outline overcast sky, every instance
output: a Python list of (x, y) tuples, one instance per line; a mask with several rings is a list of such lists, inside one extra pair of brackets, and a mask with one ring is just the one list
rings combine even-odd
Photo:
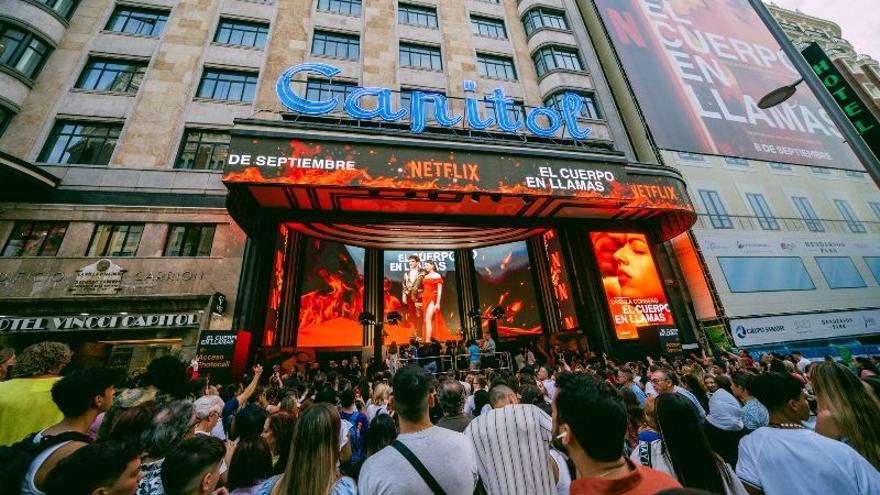
[(841, 26), (843, 38), (851, 42), (859, 53), (867, 54), (880, 61), (880, 0), (772, 0), (775, 4), (788, 9), (797, 9), (806, 14), (825, 19), (831, 20)]

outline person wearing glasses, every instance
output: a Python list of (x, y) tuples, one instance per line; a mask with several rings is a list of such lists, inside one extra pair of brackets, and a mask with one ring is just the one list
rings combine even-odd
[(218, 423), (222, 415), (225, 403), (218, 395), (206, 395), (197, 399), (193, 404), (197, 422), (195, 428), (194, 434), (199, 435), (210, 435)]
[(697, 418), (701, 425), (704, 421), (707, 414), (700, 404), (698, 400), (692, 393), (674, 383), (674, 372), (661, 368), (651, 373), (651, 383), (658, 394), (673, 393), (687, 399)]

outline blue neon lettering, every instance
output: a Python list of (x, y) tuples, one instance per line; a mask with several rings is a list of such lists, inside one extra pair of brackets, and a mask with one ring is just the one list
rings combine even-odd
[(495, 116), (498, 126), (503, 132), (514, 133), (522, 127), (523, 123), (518, 120), (511, 122), (507, 109), (508, 104), (514, 104), (514, 99), (506, 97), (503, 88), (494, 88), (492, 95), (486, 97), (486, 100), (494, 103)]
[[(535, 108), (531, 110), (526, 118), (526, 128), (535, 135), (542, 137), (553, 137), (559, 130), (562, 123), (562, 119), (558, 112), (551, 108)], [(540, 127), (537, 118), (542, 115), (546, 117), (549, 125), (545, 128)]]
[[(467, 96), (465, 101), (468, 126), (469, 128), (477, 130), (482, 130), (492, 126), (495, 122), (493, 118), (487, 116), (485, 120), (480, 120), (480, 113), (477, 100), (470, 96)], [(464, 81), (463, 87), (466, 94), (474, 94), (476, 86), (474, 81), (467, 80), (469, 81)]]
[(577, 116), (581, 108), (584, 104), (581, 97), (568, 91), (564, 96), (562, 104), (563, 108), (562, 112), (566, 128), (573, 139), (581, 140), (585, 139), (591, 134), (592, 129), (587, 126), (580, 130), (577, 120)]
[[(413, 91), (409, 110), (404, 107), (394, 112), (391, 89), (377, 87), (358, 87), (347, 96), (342, 107), (352, 118), (366, 120), (377, 118), (394, 123), (410, 115), (410, 127), (413, 132), (422, 133), (426, 126), (425, 103), (430, 102), (433, 106), (435, 119), (440, 126), (453, 127), (465, 120), (469, 129), (482, 130), (492, 126), (506, 133), (515, 133), (524, 126), (521, 119), (510, 115), (509, 106), (515, 104), (514, 100), (506, 96), (503, 88), (496, 88), (484, 100), (494, 104), (494, 119), (488, 114), (485, 119), (481, 118), (479, 100), (473, 96), (476, 91), (476, 82), (468, 80), (463, 83), (465, 98), (465, 115), (451, 115), (445, 95)], [(581, 98), (573, 93), (565, 93), (560, 110), (545, 107), (532, 109), (525, 118), (525, 127), (528, 132), (541, 137), (555, 136), (564, 124), (572, 138), (580, 140), (587, 138), (593, 130), (588, 126), (581, 128), (576, 120), (584, 104)], [(328, 114), (340, 106), (339, 96), (334, 96), (322, 101), (310, 100), (299, 95), (292, 87), (293, 78), (300, 73), (315, 73), (331, 79), (341, 71), (331, 64), (309, 63), (291, 67), (280, 76), (276, 84), (276, 92), (281, 103), (293, 112), (316, 116)], [(376, 97), (376, 107), (364, 108), (360, 101), (366, 96)], [(547, 119), (547, 125), (543, 127), (538, 119), (543, 116)]]
[(329, 78), (333, 77), (340, 72), (340, 69), (328, 64), (318, 64), (302, 64), (292, 67), (283, 73), (279, 78), (276, 85), (276, 91), (281, 103), (292, 111), (309, 115), (322, 115), (333, 111), (339, 104), (337, 96), (325, 101), (314, 101), (303, 98), (296, 93), (291, 86), (291, 82), (294, 76), (300, 73), (309, 72), (317, 73)]
[[(393, 112), (392, 107), (391, 90), (377, 87), (362, 87), (354, 90), (346, 98), (344, 105), (346, 112), (354, 118), (367, 120), (378, 117), (386, 121), (393, 122), (398, 121), (407, 115), (407, 110), (403, 109)], [(375, 109), (366, 109), (360, 106), (360, 102), (363, 96), (373, 96), (377, 97), (377, 103)]]

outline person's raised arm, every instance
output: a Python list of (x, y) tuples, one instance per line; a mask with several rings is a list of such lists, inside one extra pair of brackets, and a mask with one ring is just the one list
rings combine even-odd
[(263, 369), (260, 364), (256, 364), (253, 368), (254, 377), (249, 385), (243, 390), (241, 394), (236, 397), (240, 406), (246, 403), (247, 401), (256, 389), (260, 379)]

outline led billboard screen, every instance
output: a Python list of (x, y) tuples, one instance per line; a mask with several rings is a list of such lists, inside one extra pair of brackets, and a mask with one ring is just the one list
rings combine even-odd
[(364, 269), (365, 249), (340, 243), (311, 238), (307, 240), (299, 313), (299, 325), (297, 343), (298, 347), (338, 347), (363, 345), (363, 331), (357, 317), (363, 311), (364, 297)]
[(637, 339), (639, 327), (675, 324), (645, 234), (625, 233), (592, 232), (591, 238), (598, 262), (603, 284), (616, 334), (619, 339)]
[[(487, 318), (495, 307), (502, 307), (505, 311), (505, 317), (497, 321), (499, 337), (515, 337), (521, 335), (538, 335), (542, 333), (542, 329), (533, 280), (527, 245), (524, 241), (474, 249), (474, 265), (477, 276), (477, 286), (481, 314)], [(488, 329), (488, 322), (483, 320), (483, 328)]]
[(386, 324), (384, 331), (387, 334), (384, 339), (386, 344), (408, 342), (414, 336), (424, 342), (434, 338), (439, 341), (460, 340), (462, 335), (458, 299), (458, 284), (454, 251), (398, 251), (384, 251), (383, 305), (386, 316), (391, 312), (398, 312), (402, 318), (398, 325)]
[(769, 110), (759, 109), (757, 102), (770, 91), (798, 80), (800, 76), (746, 0), (594, 0), (599, 13), (658, 146), (665, 149), (782, 162), (862, 170), (861, 166), (818, 101), (806, 86), (801, 86), (793, 98)]

